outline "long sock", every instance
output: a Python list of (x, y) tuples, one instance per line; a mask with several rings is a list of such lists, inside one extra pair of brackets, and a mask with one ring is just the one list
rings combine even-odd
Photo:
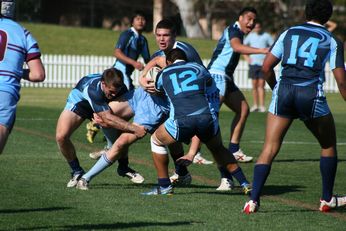
[(232, 172), (231, 173), (234, 178), (236, 178), (236, 179), (239, 183), (241, 185), (245, 184), (249, 184), (249, 183), (246, 178), (241, 168), (239, 166), (237, 169)]
[(69, 165), (72, 171), (73, 176), (74, 175), (78, 173), (84, 172), (83, 168), (80, 165), (78, 158), (75, 159), (70, 162), (68, 162)]
[(118, 160), (118, 165), (119, 163), (118, 167), (118, 170), (122, 170), (126, 171), (129, 167), (129, 160), (127, 156), (125, 157), (123, 157)]
[(240, 148), (239, 145), (239, 143), (237, 144), (231, 142), (229, 145), (229, 151), (233, 153), (237, 152)]
[(107, 159), (106, 155), (102, 155), (92, 168), (86, 173), (81, 177), (85, 179), (89, 182), (93, 177), (94, 177), (100, 173), (108, 167), (114, 163)]
[(102, 130), (106, 139), (107, 143), (107, 149), (110, 149), (111, 148), (113, 144), (119, 136), (119, 132), (116, 129), (112, 128), (102, 128)]
[(171, 185), (170, 179), (168, 178), (158, 178), (158, 185), (162, 187), (169, 187), (167, 186)]
[(228, 171), (226, 167), (220, 166), (222, 167), (218, 167), (220, 174), (221, 178), (227, 178), (232, 180), (232, 174)]
[(322, 199), (326, 201), (330, 201), (332, 197), (335, 178), (337, 167), (337, 157), (335, 156), (333, 157), (321, 157), (320, 160), (320, 170), (322, 178)]
[(251, 199), (251, 200), (256, 201), (259, 205), (260, 201), (260, 195), (263, 187), (269, 174), (271, 169), (271, 165), (267, 164), (256, 164), (254, 168), (254, 175), (252, 184)]

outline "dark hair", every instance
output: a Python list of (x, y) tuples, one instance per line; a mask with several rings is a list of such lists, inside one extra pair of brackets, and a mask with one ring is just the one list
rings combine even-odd
[(115, 68), (111, 68), (104, 70), (104, 71), (102, 75), (101, 80), (108, 86), (120, 87), (124, 85), (123, 79), (123, 75), (122, 72)]
[(331, 16), (333, 12), (333, 6), (330, 0), (307, 0), (305, 8), (305, 14), (306, 18), (308, 21), (313, 20), (317, 21), (321, 24), (325, 24), (329, 19)]
[(175, 36), (176, 36), (176, 28), (175, 24), (170, 20), (168, 19), (164, 19), (162, 20), (157, 23), (155, 31), (158, 29), (169, 29), (172, 35)]
[(138, 16), (144, 17), (146, 19), (145, 13), (143, 11), (137, 10), (138, 11), (134, 11), (133, 15), (132, 13), (131, 21), (131, 25), (133, 23), (134, 19)]
[(238, 16), (241, 16), (249, 12), (251, 12), (255, 14), (256, 16), (257, 14), (257, 12), (255, 8), (253, 7), (245, 7), (239, 12)]
[(186, 61), (187, 61), (187, 57), (185, 52), (182, 50), (178, 48), (175, 48), (171, 50), (167, 53), (166, 58), (166, 62), (170, 62), (173, 63), (177, 60), (180, 59)]

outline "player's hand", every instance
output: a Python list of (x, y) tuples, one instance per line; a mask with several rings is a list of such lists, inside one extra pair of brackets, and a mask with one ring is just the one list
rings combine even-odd
[(156, 93), (155, 85), (153, 81), (148, 80), (145, 76), (146, 75), (142, 75), (139, 79), (139, 82), (143, 89), (149, 93), (152, 94)]
[(262, 53), (265, 54), (269, 53), (270, 48), (260, 48)]
[(194, 157), (193, 155), (189, 155), (187, 154), (183, 156), (176, 160), (176, 163), (179, 165), (186, 166), (190, 166), (188, 165), (192, 164)]
[(136, 128), (134, 132), (134, 135), (136, 135), (136, 137), (141, 138), (145, 136), (147, 132), (144, 126), (140, 125), (135, 125), (134, 123), (134, 125)]
[(134, 68), (140, 71), (142, 71), (144, 68), (144, 64), (140, 62), (135, 62), (134, 64)]
[(107, 127), (107, 124), (103, 121), (101, 117), (95, 113), (93, 113), (93, 117), (92, 121), (99, 125), (103, 127)]

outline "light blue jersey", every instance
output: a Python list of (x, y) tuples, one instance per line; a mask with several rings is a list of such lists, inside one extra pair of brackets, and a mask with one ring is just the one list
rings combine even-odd
[[(146, 64), (150, 59), (150, 55), (147, 41), (145, 37), (137, 32), (132, 26), (131, 28), (121, 33), (121, 34), (115, 48), (119, 48), (126, 56), (136, 61), (141, 54)], [(124, 82), (126, 86), (127, 86), (129, 90), (133, 88), (131, 77), (134, 70), (133, 66), (125, 63), (118, 59), (117, 59), (114, 65), (114, 67), (121, 71), (124, 76)]]
[[(274, 40), (273, 39), (269, 33), (261, 33), (251, 32), (246, 36), (244, 40), (244, 44), (255, 48), (265, 48), (269, 47), (273, 44)], [(262, 67), (265, 56), (264, 54), (252, 54), (250, 55), (251, 61), (251, 65), (258, 65)]]
[(32, 36), (30, 32), (17, 23), (10, 19), (4, 18), (0, 18), (0, 91), (4, 91), (10, 93), (14, 98), (17, 102), (19, 99), (20, 83), (23, 73), (23, 65), (24, 63), (34, 59), (40, 58), (41, 54), (38, 45), (36, 41)]

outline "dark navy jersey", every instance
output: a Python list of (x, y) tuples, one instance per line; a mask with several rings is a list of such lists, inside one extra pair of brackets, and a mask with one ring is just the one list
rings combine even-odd
[(272, 47), (270, 52), (281, 61), (282, 66), (280, 80), (286, 83), (290, 83), (303, 86), (315, 83), (322, 85), (325, 80), (324, 70), (326, 62), (329, 61), (331, 69), (334, 69), (340, 67), (344, 68), (344, 53), (342, 43), (331, 35), (332, 34), (324, 27), (318, 24), (312, 23), (305, 23), (305, 24), (294, 26), (282, 33)]
[(156, 87), (157, 89), (165, 92), (170, 102), (170, 118), (178, 119), (182, 117), (204, 114), (211, 114), (211, 110), (207, 98), (207, 87), (213, 83), (213, 80), (206, 68), (199, 64), (190, 62), (188, 63), (184, 61), (178, 61), (164, 69), (158, 74), (158, 78), (156, 82)]
[(101, 84), (101, 74), (91, 74), (80, 79), (79, 81), (72, 91), (69, 97), (72, 102), (76, 104), (81, 101), (88, 101), (94, 112), (98, 113), (102, 111), (109, 110), (108, 103), (123, 94), (128, 90), (125, 85), (119, 90), (116, 96), (112, 99), (108, 99), (105, 95), (102, 89)]
[(240, 29), (239, 23), (237, 22), (232, 25), (228, 26), (224, 31), (221, 38), (219, 40), (217, 46), (214, 51), (210, 62), (208, 66), (208, 70), (212, 73), (226, 74), (227, 76), (232, 76), (238, 64), (240, 57), (240, 53), (235, 52), (232, 47), (230, 41), (234, 38), (239, 38), (241, 42), (243, 42), (244, 34)]
[[(122, 32), (116, 45), (115, 48), (119, 48), (126, 56), (136, 61), (139, 57), (139, 55), (141, 55), (146, 63), (149, 62), (150, 58), (149, 48), (148, 47), (148, 43), (146, 39), (143, 35), (139, 34), (132, 28), (131, 28), (127, 30), (123, 32)], [(128, 76), (132, 76), (131, 75), (134, 70), (134, 68), (132, 65), (126, 64), (119, 60), (116, 60), (114, 67), (122, 71), (128, 75)]]
[[(197, 51), (189, 44), (184, 42), (178, 41), (176, 41), (172, 49), (178, 48), (184, 51), (187, 57), (187, 61), (190, 62), (195, 62), (201, 65), (203, 65), (203, 63)], [(164, 51), (160, 50), (158, 50), (152, 55), (151, 59), (152, 59), (158, 56), (165, 56), (165, 55)]]

